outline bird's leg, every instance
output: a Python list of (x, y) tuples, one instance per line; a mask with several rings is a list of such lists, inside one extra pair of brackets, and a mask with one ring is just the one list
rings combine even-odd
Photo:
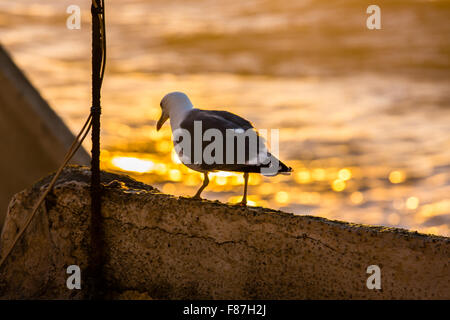
[(244, 174), (244, 181), (245, 179), (244, 188), (244, 192), (242, 201), (240, 203), (241, 206), (246, 206), (247, 204), (247, 190), (248, 184), (249, 174), (250, 173), (246, 172)]
[(201, 193), (206, 187), (209, 183), (208, 172), (205, 172), (204, 174), (204, 178), (202, 186), (199, 189), (193, 198), (196, 199), (201, 199), (200, 195)]

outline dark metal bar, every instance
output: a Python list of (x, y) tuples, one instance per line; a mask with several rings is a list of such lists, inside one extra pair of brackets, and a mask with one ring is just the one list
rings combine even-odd
[(101, 0), (94, 0), (91, 8), (92, 18), (92, 106), (91, 110), (92, 116), (92, 140), (91, 181), (91, 234), (89, 270), (88, 272), (90, 291), (90, 297), (94, 299), (101, 298), (102, 283), (103, 237), (101, 211), (101, 197), (100, 174), (100, 124), (101, 106), (100, 102), (101, 98), (101, 73), (103, 56), (101, 28), (102, 21), (100, 21), (99, 14), (101, 14), (103, 6)]

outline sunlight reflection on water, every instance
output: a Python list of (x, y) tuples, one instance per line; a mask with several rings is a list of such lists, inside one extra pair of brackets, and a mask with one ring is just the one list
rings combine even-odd
[[(329, 26), (330, 9), (310, 1), (286, 4), (256, 1), (229, 3), (203, 0), (201, 5), (183, 1), (108, 1), (108, 62), (102, 97), (103, 110), (101, 163), (103, 169), (126, 173), (139, 180), (154, 185), (164, 192), (187, 196), (194, 194), (202, 180), (201, 174), (181, 165), (173, 152), (168, 124), (156, 133), (155, 124), (160, 113), (159, 100), (170, 91), (185, 91), (197, 107), (224, 109), (245, 116), (259, 129), (280, 128), (280, 157), (295, 170), (292, 175), (269, 178), (254, 174), (250, 176), (249, 205), (278, 208), (300, 214), (308, 214), (353, 222), (403, 227), (435, 234), (450, 235), (450, 118), (449, 77), (442, 77), (442, 71), (448, 72), (448, 33), (442, 24), (433, 24), (449, 7), (442, 5), (443, 12), (428, 6), (422, 8), (420, 1), (400, 13), (403, 23), (419, 23), (410, 10), (427, 11), (411, 39), (407, 29), (398, 28), (388, 18), (383, 32), (367, 37), (366, 30), (359, 31), (358, 1), (334, 9), (346, 11), (348, 19)], [(22, 0), (13, 2), (0, 0), (0, 38), (42, 93), (74, 132), (78, 131), (89, 109), (90, 97), (90, 36), (88, 8), (83, 1), (37, 1), (32, 5)], [(241, 200), (243, 177), (239, 174), (218, 172), (211, 174), (211, 183), (203, 195), (207, 198), (236, 203)], [(83, 9), (83, 23), (80, 31), (68, 31), (65, 27), (65, 7), (78, 3)], [(417, 50), (412, 50), (401, 41), (406, 38)]]

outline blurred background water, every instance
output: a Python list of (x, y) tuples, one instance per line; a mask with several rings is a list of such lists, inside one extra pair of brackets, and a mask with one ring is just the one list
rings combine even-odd
[[(102, 169), (126, 173), (169, 193), (186, 196), (193, 195), (201, 183), (201, 176), (180, 164), (173, 152), (169, 125), (157, 133), (154, 126), (160, 114), (159, 101), (167, 93), (174, 90), (187, 92), (196, 107), (223, 109), (245, 116), (259, 129), (280, 129), (280, 157), (295, 170), (294, 175), (269, 178), (251, 174), (249, 193), (250, 205), (278, 208), (287, 211), (361, 223), (401, 227), (433, 234), (450, 236), (450, 1), (401, 0), (375, 1), (381, 8), (382, 30), (368, 30), (366, 9), (372, 2), (349, 0), (314, 1), (238, 0), (215, 1), (209, 0), (106, 0), (108, 54), (107, 69), (103, 87), (102, 150)], [(0, 41), (74, 133), (78, 132), (90, 109), (90, 1), (70, 0), (0, 0)], [(235, 203), (241, 199), (243, 180), (240, 175), (219, 172), (212, 175), (212, 182), (202, 195), (209, 199)], [(81, 30), (66, 29), (66, 8), (74, 3), (82, 8)], [(84, 146), (90, 150), (89, 140)]]

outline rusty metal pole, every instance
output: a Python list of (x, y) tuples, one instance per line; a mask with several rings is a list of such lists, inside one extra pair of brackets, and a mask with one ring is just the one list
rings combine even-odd
[(102, 284), (103, 237), (101, 211), (100, 160), (100, 124), (101, 106), (100, 102), (101, 96), (101, 87), (102, 77), (101, 73), (103, 56), (101, 26), (102, 22), (99, 15), (103, 15), (103, 1), (99, 0), (92, 0), (91, 12), (92, 16), (92, 105), (91, 109), (92, 117), (92, 129), (91, 190), (91, 237), (88, 272), (90, 291), (89, 296), (94, 299), (101, 298)]

